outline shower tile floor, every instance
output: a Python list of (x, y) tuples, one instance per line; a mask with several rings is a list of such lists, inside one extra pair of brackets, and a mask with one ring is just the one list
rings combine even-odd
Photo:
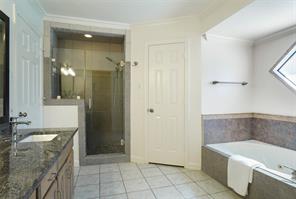
[(110, 164), (90, 166), (76, 167), (74, 173), (75, 176), (74, 183), (75, 188), (74, 193), (74, 199), (240, 199), (240, 197), (226, 187), (216, 181), (201, 171), (195, 171), (177, 167), (149, 164), (120, 163), (118, 164)]

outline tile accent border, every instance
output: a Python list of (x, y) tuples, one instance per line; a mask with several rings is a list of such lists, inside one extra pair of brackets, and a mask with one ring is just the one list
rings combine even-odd
[(262, 119), (270, 120), (281, 121), (296, 123), (296, 116), (291, 116), (275, 115), (268, 114), (258, 113), (253, 113), (253, 118)]
[(204, 145), (209, 144), (222, 143), (229, 142), (242, 141), (246, 140), (253, 139), (290, 149), (296, 150), (296, 117), (291, 116), (275, 115), (259, 113), (242, 113), (240, 114), (228, 114), (206, 115), (202, 115), (202, 123), (203, 137)]
[(206, 120), (223, 119), (229, 119), (246, 118), (251, 118), (253, 117), (253, 113), (234, 113), (232, 114), (212, 114), (202, 115), (202, 119)]
[(262, 113), (232, 113), (228, 114), (206, 114), (202, 115), (202, 119), (205, 120), (225, 119), (229, 119), (246, 118), (254, 118), (272, 120), (279, 121), (283, 121), (296, 123), (296, 116), (295, 116), (275, 115)]

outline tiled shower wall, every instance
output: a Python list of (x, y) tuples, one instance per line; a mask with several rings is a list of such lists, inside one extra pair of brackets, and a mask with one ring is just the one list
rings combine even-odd
[(272, 144), (291, 149), (296, 150), (296, 117), (283, 116), (262, 114), (254, 113), (248, 113), (246, 114), (236, 114), (214, 115), (204, 115), (202, 119), (203, 121), (204, 142), (205, 146), (207, 144), (221, 143), (246, 140), (253, 139)]

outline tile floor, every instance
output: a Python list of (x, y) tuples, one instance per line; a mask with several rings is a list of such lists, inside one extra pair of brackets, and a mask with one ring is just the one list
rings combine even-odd
[(91, 166), (84, 166), (79, 168), (75, 168), (75, 185), (74, 198), (77, 199), (239, 199), (241, 198), (227, 188), (216, 181), (201, 171), (188, 170), (183, 168), (159, 165), (148, 164), (120, 163), (118, 164), (110, 164)]

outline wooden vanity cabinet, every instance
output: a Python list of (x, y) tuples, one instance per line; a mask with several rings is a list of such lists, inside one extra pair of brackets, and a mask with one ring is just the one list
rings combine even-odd
[(39, 187), (37, 189), (37, 194), (31, 196), (30, 199), (73, 199), (74, 183), (74, 165), (73, 148), (72, 150), (73, 144), (72, 140), (66, 147), (60, 156), (55, 164), (45, 176), (41, 182)]
[(57, 178), (58, 184), (58, 191), (61, 199), (72, 199), (73, 193), (74, 176), (73, 159), (73, 152), (71, 152), (64, 165), (60, 171)]
[(36, 192), (35, 190), (29, 199), (36, 199), (37, 195), (36, 197)]
[(54, 180), (54, 181), (50, 187), (46, 194), (43, 198), (44, 199), (56, 199), (60, 198), (58, 196), (58, 185), (57, 180)]

